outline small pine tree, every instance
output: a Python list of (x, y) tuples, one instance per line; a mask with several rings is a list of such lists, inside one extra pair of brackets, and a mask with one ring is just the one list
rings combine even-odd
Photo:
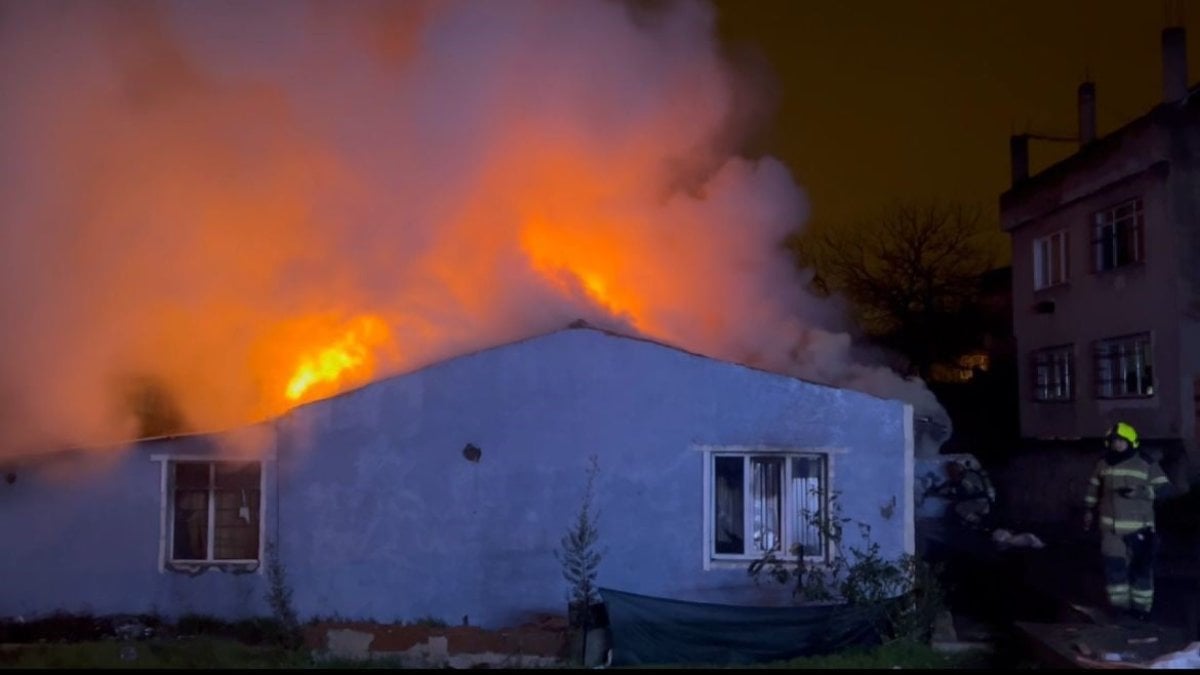
[(266, 597), (277, 625), (277, 641), (285, 647), (292, 648), (298, 647), (303, 640), (297, 614), (292, 603), (292, 590), (286, 579), (286, 570), (279, 556), (277, 544), (269, 541), (266, 549), (268, 586)]
[(556, 557), (562, 565), (563, 578), (570, 584), (569, 606), (580, 611), (585, 621), (589, 607), (599, 599), (596, 589), (596, 580), (603, 551), (598, 549), (599, 533), (596, 524), (600, 515), (592, 512), (592, 504), (595, 479), (599, 470), (597, 458), (593, 455), (589, 460), (588, 477), (580, 510), (574, 523), (561, 540), (561, 550), (555, 552)]

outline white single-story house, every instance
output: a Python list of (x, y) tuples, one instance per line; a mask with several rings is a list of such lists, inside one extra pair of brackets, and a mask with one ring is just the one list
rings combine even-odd
[(229, 432), (143, 440), (120, 447), (88, 449), (0, 462), (1, 579), (0, 616), (35, 616), (53, 612), (199, 614), (230, 618), (267, 614), (267, 553), (276, 550), (301, 619), (332, 617), (386, 621), (436, 617), (453, 625), (504, 626), (544, 612), (566, 613), (567, 590), (555, 552), (580, 508), (592, 456), (599, 465), (594, 492), (603, 554), (598, 581), (606, 587), (662, 597), (736, 604), (791, 602), (787, 590), (753, 584), (746, 566), (769, 548), (797, 546), (814, 561), (834, 554), (811, 517), (835, 494), (844, 516), (868, 525), (884, 556), (914, 552), (913, 413), (910, 405), (705, 357), (651, 341), (581, 326), (454, 358), (293, 409), (276, 420)]

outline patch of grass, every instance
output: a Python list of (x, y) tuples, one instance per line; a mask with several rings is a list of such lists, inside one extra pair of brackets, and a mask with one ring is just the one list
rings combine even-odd
[(99, 640), (116, 635), (120, 626), (127, 624), (138, 624), (157, 632), (163, 628), (163, 622), (160, 617), (151, 614), (116, 616), (93, 616), (89, 614), (72, 614), (61, 612), (56, 613), (28, 620), (0, 619), (0, 643), (25, 643), (41, 641), (52, 642), (72, 642), (92, 640)]
[(231, 639), (249, 645), (270, 645), (284, 647), (295, 647), (300, 644), (294, 638), (295, 629), (272, 617), (257, 617), (233, 621), (228, 621), (204, 615), (184, 615), (178, 621), (175, 627), (175, 633), (182, 637)]
[[(413, 663), (394, 657), (367, 659), (330, 658), (314, 659), (304, 650), (292, 650), (279, 647), (251, 646), (231, 640), (203, 637), (203, 638), (130, 642), (112, 641), (0, 646), (0, 669), (19, 668), (51, 668), (94, 669), (117, 668), (144, 669), (172, 668), (181, 669), (398, 669), (415, 667)], [(122, 658), (123, 651), (133, 659)]]
[(229, 622), (205, 615), (193, 614), (185, 614), (177, 620), (175, 628), (178, 634), (186, 636), (215, 635), (228, 630)]
[(898, 640), (882, 646), (851, 649), (834, 654), (798, 658), (790, 660), (748, 665), (727, 665), (717, 666), (701, 664), (634, 666), (638, 669), (762, 669), (829, 669), (846, 670), (899, 668), (904, 670), (917, 669), (924, 670), (947, 669), (982, 669), (995, 670), (993, 655), (985, 652), (966, 652), (954, 654), (945, 654), (936, 651), (929, 645), (918, 641)]
[(324, 659), (316, 662), (315, 667), (323, 669), (394, 669), (413, 668), (412, 664), (406, 664), (403, 660), (395, 658), (381, 658), (360, 660), (356, 659), (336, 658), (332, 659)]
[(30, 668), (102, 669), (110, 668), (151, 669), (391, 669), (411, 669), (420, 667), (417, 662), (393, 656), (360, 660), (347, 658), (315, 658), (306, 650), (285, 648), (277, 646), (253, 646), (222, 638), (199, 637), (168, 640), (164, 639), (143, 641), (96, 641), (73, 643), (54, 643), (0, 646), (0, 670)]
[(110, 641), (10, 646), (0, 652), (0, 667), (9, 668), (276, 668), (306, 667), (313, 663), (306, 653), (274, 647), (260, 647), (245, 645), (234, 641), (208, 638), (179, 640), (157, 640), (133, 642)]
[[(366, 660), (332, 659), (313, 660), (307, 652), (274, 646), (253, 646), (226, 639), (199, 637), (190, 639), (134, 641), (99, 641), (51, 644), (10, 645), (0, 649), (0, 668), (261, 668), (390, 669), (406, 667), (399, 659), (387, 658)], [(988, 667), (991, 656), (982, 653), (943, 654), (922, 643), (898, 641), (880, 647), (851, 650), (836, 654), (763, 664), (759, 668), (788, 669), (977, 669)], [(684, 666), (664, 666), (671, 669)]]
[(962, 669), (981, 668), (987, 666), (989, 657), (987, 653), (969, 652), (953, 654), (944, 654), (923, 643), (912, 641), (895, 641), (879, 647), (849, 650), (835, 654), (822, 656), (806, 657), (763, 665), (762, 667), (797, 669), (890, 669), (896, 667), (903, 669)]

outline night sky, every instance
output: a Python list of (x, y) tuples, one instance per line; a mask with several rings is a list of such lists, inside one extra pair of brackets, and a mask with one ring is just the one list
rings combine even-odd
[[(1188, 31), (1190, 80), (1200, 75), (1200, 2), (1151, 0), (1006, 0), (972, 1), (960, 0), (820, 2), (718, 0), (721, 30), (742, 60), (765, 61), (774, 75), (775, 115), (751, 147), (784, 159), (811, 197), (813, 228), (845, 223), (867, 216), (893, 199), (948, 198), (979, 202), (994, 220), (998, 195), (1009, 183), (1008, 139), (1011, 133), (1028, 131), (1065, 136), (1077, 133), (1076, 88), (1088, 73), (1096, 83), (1098, 134), (1105, 134), (1147, 111), (1161, 96), (1160, 33), (1167, 19), (1181, 17)], [(1073, 144), (1031, 143), (1031, 171), (1036, 172), (1075, 148)]]

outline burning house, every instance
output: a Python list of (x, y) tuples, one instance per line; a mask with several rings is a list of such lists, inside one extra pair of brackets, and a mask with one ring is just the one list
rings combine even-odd
[(276, 550), (301, 617), (336, 616), (386, 621), (430, 617), (491, 627), (513, 624), (541, 612), (564, 613), (567, 595), (554, 552), (581, 504), (590, 456), (599, 464), (595, 493), (603, 548), (600, 581), (606, 586), (649, 595), (738, 604), (791, 603), (790, 592), (751, 583), (746, 566), (770, 548), (796, 548), (812, 563), (834, 555), (819, 521), (835, 494), (843, 516), (870, 527), (871, 538), (890, 559), (913, 551), (913, 413), (911, 405), (701, 356), (651, 341), (580, 326), (469, 354), (301, 406), (267, 422), (230, 432), (151, 439), (117, 447), (8, 461), (13, 480), (0, 487), (0, 530), (6, 538), (0, 616), (30, 616), (53, 612), (206, 614), (232, 618), (266, 613), (267, 555)]
[[(934, 451), (951, 426), (925, 384), (856, 359), (843, 306), (805, 293), (806, 277), (780, 243), (807, 220), (807, 198), (782, 161), (737, 154), (760, 102), (716, 39), (714, 8), (702, 3), (399, 3), (256, 3), (213, 14), (197, 3), (19, 3), (6, 5), (0, 26), (1, 182), (0, 306), (8, 320), (0, 336), (0, 464), (13, 480), (0, 485), (1, 616), (73, 611), (244, 616), (263, 612), (268, 543), (275, 543), (301, 615), (505, 624), (528, 612), (562, 610), (566, 599), (554, 551), (581, 500), (589, 456), (598, 458), (604, 584), (633, 592), (720, 602), (763, 602), (789, 594), (753, 587), (745, 567), (764, 550), (795, 545), (815, 561), (832, 553), (806, 517), (837, 493), (844, 515), (865, 523), (888, 557), (913, 550), (912, 457)], [(577, 318), (613, 331), (558, 329)]]

